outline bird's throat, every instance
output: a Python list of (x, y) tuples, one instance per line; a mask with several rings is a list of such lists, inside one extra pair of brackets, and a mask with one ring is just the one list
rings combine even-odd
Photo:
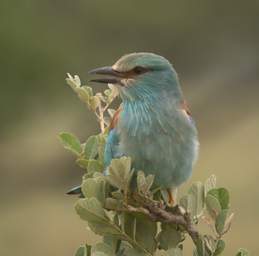
[(146, 98), (134, 100), (124, 100), (122, 106), (122, 111), (120, 120), (119, 125), (119, 129), (127, 132), (131, 136), (144, 136), (149, 135), (155, 132), (166, 132), (172, 126), (171, 122), (173, 122), (172, 117), (177, 114), (177, 109), (180, 101), (174, 97), (170, 97), (170, 95), (159, 95), (159, 97), (155, 97), (151, 95), (146, 97)]

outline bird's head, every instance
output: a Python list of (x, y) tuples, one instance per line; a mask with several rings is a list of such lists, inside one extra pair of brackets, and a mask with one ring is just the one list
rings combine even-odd
[(176, 72), (168, 60), (161, 56), (151, 53), (133, 53), (131, 54), (125, 55), (118, 60), (114, 65), (95, 69), (90, 71), (89, 74), (105, 75), (105, 77), (89, 80), (93, 82), (114, 84), (118, 89), (123, 100), (135, 100), (139, 99), (144, 100), (149, 96), (155, 97), (156, 95), (169, 94), (173, 95), (177, 98), (181, 99), (181, 92)]

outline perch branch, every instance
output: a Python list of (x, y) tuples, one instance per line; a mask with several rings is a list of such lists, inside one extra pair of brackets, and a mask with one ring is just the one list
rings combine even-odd
[(177, 211), (174, 213), (167, 211), (166, 211), (165, 207), (162, 207), (159, 203), (145, 197), (143, 197), (138, 194), (134, 194), (133, 196), (136, 201), (138, 202), (145, 208), (149, 211), (149, 217), (154, 221), (159, 221), (163, 223), (173, 223), (179, 225), (180, 225), (184, 228), (191, 238), (195, 245), (198, 245), (200, 235), (193, 224), (190, 215), (186, 212), (182, 212), (179, 207), (176, 207)]
[(131, 205), (125, 204), (122, 208), (116, 209), (107, 209), (109, 210), (113, 210), (121, 212), (140, 213), (144, 214), (149, 217), (152, 221), (158, 221), (164, 223), (171, 223), (179, 225), (181, 225), (189, 235), (196, 246), (197, 244), (198, 246), (200, 235), (193, 224), (190, 216), (187, 212), (184, 213), (177, 209), (177, 213), (173, 213), (168, 211), (162, 206), (157, 203), (159, 202), (155, 202), (149, 199), (143, 198), (138, 195), (135, 195), (134, 197), (136, 201), (140, 203), (141, 207), (136, 207)]

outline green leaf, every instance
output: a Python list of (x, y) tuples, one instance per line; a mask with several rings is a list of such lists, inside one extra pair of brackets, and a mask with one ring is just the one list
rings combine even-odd
[(206, 208), (210, 216), (214, 219), (216, 219), (216, 218), (221, 211), (221, 206), (219, 200), (214, 196), (210, 194), (207, 194), (205, 201), (206, 205)]
[(106, 139), (107, 135), (105, 134), (99, 134), (98, 137), (98, 157), (99, 161), (103, 162), (104, 160), (104, 151), (106, 143)]
[(136, 242), (139, 244), (143, 247), (148, 251), (150, 252), (154, 252), (156, 248), (156, 239), (155, 239), (157, 231), (157, 223), (152, 221), (148, 218), (145, 216), (141, 214), (138, 214), (134, 217), (136, 218), (135, 221), (136, 225), (135, 230), (135, 234), (134, 234)]
[(194, 251), (194, 255), (197, 256), (195, 255), (200, 256), (206, 256), (205, 243), (205, 242), (202, 236), (200, 236), (197, 243), (196, 244), (196, 249)]
[(154, 175), (149, 175), (146, 177), (143, 171), (138, 171), (137, 178), (137, 185), (138, 191), (144, 194), (147, 194), (149, 192), (154, 181)]
[(143, 171), (138, 171), (137, 176), (137, 187), (140, 192), (142, 189), (142, 187), (146, 185), (146, 180), (145, 175)]
[(111, 192), (113, 198), (117, 199), (118, 200), (123, 200), (124, 196), (120, 191), (115, 191)]
[(76, 252), (75, 256), (91, 256), (91, 246), (86, 244), (87, 245), (84, 245), (80, 246)]
[(87, 90), (83, 87), (77, 87), (79, 88), (75, 88), (74, 90), (77, 94), (80, 100), (83, 102), (89, 107), (90, 96)]
[(80, 158), (76, 160), (76, 162), (81, 168), (86, 169), (87, 169), (88, 164), (88, 160), (84, 159), (80, 159)]
[(89, 104), (92, 110), (95, 111), (97, 107), (99, 107), (101, 104), (100, 98), (97, 96), (92, 96), (91, 98), (90, 96)]
[(100, 176), (100, 177), (93, 178), (89, 178), (83, 181), (81, 188), (83, 193), (86, 198), (90, 198), (93, 197), (97, 198), (99, 202), (101, 202), (102, 205), (104, 205), (106, 194), (106, 182), (104, 177)]
[(76, 162), (81, 168), (86, 169), (89, 174), (96, 173), (94, 172), (98, 172), (102, 173), (104, 168), (102, 164), (103, 163), (101, 163), (97, 160), (89, 160), (83, 159), (79, 159), (77, 160), (76, 161)]
[(92, 222), (105, 222), (108, 220), (109, 220), (106, 216), (101, 204), (96, 198), (84, 198), (86, 199), (82, 199), (78, 200), (75, 207), (76, 211), (83, 220), (86, 220)]
[(109, 176), (108, 174), (107, 179), (111, 185), (125, 191), (128, 189), (133, 172), (132, 170), (131, 172), (131, 159), (127, 157), (123, 157), (121, 158), (112, 160), (110, 166), (109, 165), (108, 170)]
[(178, 230), (176, 230), (176, 227), (172, 225), (163, 223), (161, 226), (161, 230), (159, 234), (157, 239), (159, 243), (161, 249), (167, 250), (171, 248), (176, 248), (179, 243), (183, 240), (183, 234)]
[(205, 203), (204, 192), (204, 187), (202, 183), (200, 182), (195, 182), (191, 187), (189, 190), (187, 195), (185, 195), (181, 198), (179, 203), (193, 218), (198, 219), (201, 215), (203, 211)]
[(236, 256), (250, 256), (250, 254), (246, 249), (240, 248), (237, 253)]
[(67, 74), (68, 77), (65, 79), (67, 83), (71, 88), (75, 90), (76, 88), (81, 86), (81, 82), (79, 76), (75, 75), (74, 77), (72, 76), (68, 73)]
[(228, 210), (226, 209), (224, 210), (222, 210), (218, 215), (216, 219), (215, 226), (216, 230), (219, 235), (223, 234), (225, 229), (225, 223), (227, 218)]
[(121, 202), (113, 198), (106, 198), (105, 203), (105, 207), (106, 209), (115, 210), (121, 209), (123, 205)]
[(155, 251), (157, 243), (155, 237), (156, 237), (157, 229), (157, 223), (152, 221), (144, 215), (139, 213), (135, 214), (127, 213), (123, 213), (121, 216), (121, 221), (123, 229), (123, 231), (135, 242), (129, 241), (132, 245), (134, 247), (136, 247), (134, 243), (134, 242), (138, 244), (140, 248), (144, 248), (143, 249), (152, 253)]
[(96, 136), (90, 136), (87, 140), (84, 147), (84, 155), (87, 160), (91, 159), (95, 159), (96, 155), (97, 157), (98, 149), (98, 137)]
[(93, 173), (98, 172), (103, 173), (104, 168), (102, 163), (101, 163), (97, 160), (89, 160), (88, 162), (87, 169), (88, 173)]
[(225, 242), (223, 240), (220, 240), (217, 242), (217, 246), (215, 251), (213, 255), (214, 256), (218, 256), (224, 251), (225, 247)]
[(132, 214), (124, 212), (120, 217), (122, 225), (123, 231), (134, 240), (135, 240), (136, 228), (136, 220), (134, 216)]
[(84, 198), (86, 199), (81, 199), (77, 202), (75, 207), (76, 211), (80, 217), (82, 219), (88, 221), (88, 225), (93, 232), (100, 235), (104, 235), (108, 234), (113, 235), (123, 236), (123, 234), (119, 227), (115, 224), (111, 222), (109, 218), (107, 216), (100, 202), (95, 198)]
[(220, 203), (222, 209), (225, 210), (223, 209), (228, 209), (229, 207), (229, 191), (228, 193), (227, 189), (223, 188), (216, 188), (218, 189), (213, 189), (208, 192), (208, 195), (211, 195), (218, 199), (218, 200)]
[(123, 235), (119, 229), (119, 227), (117, 227), (113, 224), (106, 222), (108, 223), (92, 222), (88, 222), (88, 225), (91, 230), (96, 234), (100, 235), (101, 236), (108, 235), (112, 235), (116, 236), (121, 239), (125, 238), (123, 236)]
[(179, 204), (179, 205), (185, 209), (185, 211), (190, 212), (188, 208), (189, 203), (188, 202), (189, 198), (188, 195), (185, 195), (180, 199)]
[(216, 177), (215, 175), (211, 175), (205, 182), (204, 188), (205, 190), (205, 195), (207, 195), (208, 191), (209, 191), (214, 188), (216, 187)]
[(115, 254), (115, 253), (112, 247), (105, 243), (100, 243), (96, 244), (96, 245), (92, 247), (92, 254), (93, 256), (97, 255), (99, 256), (103, 255), (108, 256), (114, 256)]
[(77, 138), (77, 137), (70, 133), (62, 132), (59, 136), (62, 143), (64, 147), (64, 148), (69, 150), (78, 156), (80, 155), (81, 151), (82, 151), (80, 142)]
[(75, 256), (88, 256), (87, 253), (86, 247), (84, 246), (80, 246), (77, 250), (75, 254)]
[(84, 85), (81, 87), (84, 88), (90, 96), (93, 96), (93, 91), (92, 87)]
[(204, 197), (204, 187), (202, 183), (200, 182), (195, 182), (191, 187), (188, 192), (188, 210), (192, 217), (198, 218), (199, 216), (202, 212), (203, 211), (205, 198)]
[(115, 236), (109, 235), (105, 235), (103, 238), (103, 243), (107, 244), (112, 250), (112, 251), (114, 254), (115, 256), (115, 254), (118, 250), (120, 247), (122, 243), (122, 241)]

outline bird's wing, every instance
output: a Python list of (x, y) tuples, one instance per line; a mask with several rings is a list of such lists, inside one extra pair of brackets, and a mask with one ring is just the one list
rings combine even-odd
[[(118, 122), (120, 113), (122, 109), (120, 106), (117, 111), (114, 114), (109, 127), (109, 131), (104, 151), (104, 164), (105, 168), (104, 170), (104, 174), (108, 174), (107, 166), (108, 167), (109, 166), (112, 159), (118, 157), (122, 156), (119, 152), (118, 148), (119, 142), (119, 135), (116, 127)], [(79, 197), (84, 197), (81, 190), (81, 185), (73, 188), (68, 191), (67, 194), (72, 195), (79, 195)]]
[(119, 151), (119, 140), (120, 142), (119, 134), (117, 129), (118, 119), (119, 121), (119, 116), (122, 110), (122, 106), (121, 108), (120, 106), (114, 114), (110, 124), (108, 136), (106, 142), (104, 153), (104, 164), (106, 169), (110, 164), (110, 163), (113, 158), (117, 158), (121, 156), (122, 156)]

